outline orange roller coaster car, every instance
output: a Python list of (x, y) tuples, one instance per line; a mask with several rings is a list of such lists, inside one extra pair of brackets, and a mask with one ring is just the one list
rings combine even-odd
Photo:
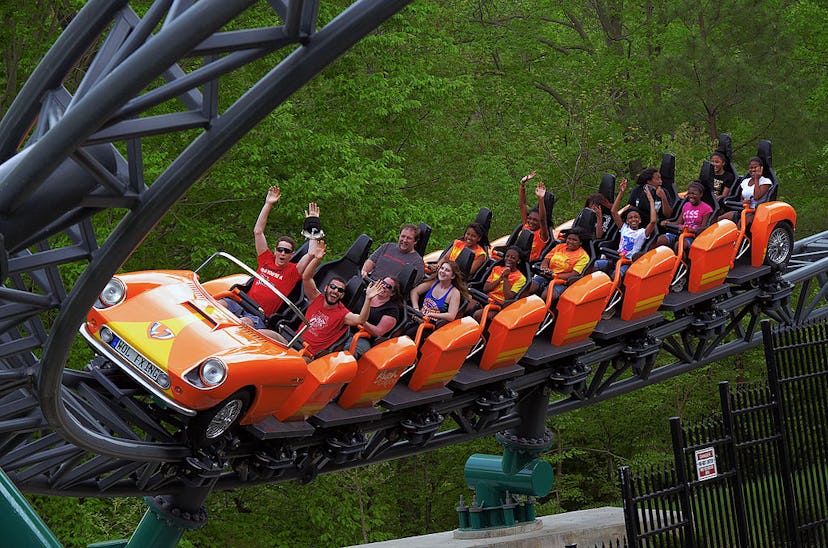
[(251, 424), (272, 415), (282, 420), (303, 420), (325, 406), (357, 372), (356, 360), (348, 353), (330, 354), (307, 364), (299, 352), (263, 335), (242, 323), (203, 288), (193, 271), (147, 271), (119, 275), (110, 280), (79, 331), (96, 351), (122, 370), (163, 404), (192, 419), (188, 431), (194, 443), (203, 445), (220, 436), (237, 421), (241, 424)]

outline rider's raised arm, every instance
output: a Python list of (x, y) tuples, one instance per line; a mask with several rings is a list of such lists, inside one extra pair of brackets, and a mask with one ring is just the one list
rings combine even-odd
[(545, 201), (546, 189), (543, 182), (539, 182), (536, 188), (535, 193), (538, 199), (538, 211), (540, 219), (540, 231), (541, 241), (545, 243), (550, 241), (550, 237), (546, 207)]
[[(318, 247), (316, 239), (310, 239), (307, 253), (297, 262), (297, 269), (300, 275), (302, 275), (310, 262), (312, 255), (316, 251)], [(305, 217), (319, 217), (319, 206), (314, 202), (310, 202), (308, 211), (305, 211)]]
[(644, 192), (648, 199), (650, 204), (650, 219), (648, 224), (645, 228), (645, 235), (648, 237), (653, 234), (656, 227), (657, 219), (657, 215), (654, 198), (652, 192), (649, 188), (645, 188)]
[(627, 186), (627, 179), (623, 177), (619, 185), (619, 190), (611, 208), (611, 215), (616, 226), (620, 229), (623, 225), (623, 221), (620, 215), (619, 210), (620, 202), (623, 195), (625, 191)]
[(317, 247), (313, 253), (309, 252), (310, 260), (302, 274), (303, 289), (307, 298), (312, 301), (321, 294), (313, 278), (317, 268), (325, 254), (327, 248), (324, 241), (318, 241)]
[(527, 220), (528, 212), (526, 197), (526, 183), (532, 179), (535, 175), (535, 171), (532, 171), (531, 173), (525, 176), (520, 180), (519, 195), (519, 201), (522, 224), (526, 224)]
[(368, 285), (362, 307), (359, 314), (356, 314), (350, 311), (344, 318), (345, 324), (352, 326), (360, 325), (365, 323), (369, 317), (371, 300), (379, 294), (381, 285), (379, 281), (373, 281)]
[(268, 245), (265, 233), (269, 215), (272, 208), (280, 199), (281, 193), (278, 186), (271, 186), (266, 197), (265, 202), (255, 223), (253, 232), (257, 256), (268, 249)]

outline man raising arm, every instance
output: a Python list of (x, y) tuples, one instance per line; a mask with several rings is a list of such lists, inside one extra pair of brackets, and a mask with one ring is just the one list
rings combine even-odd
[(380, 284), (374, 281), (367, 287), (365, 299), (359, 314), (350, 312), (341, 301), (345, 294), (346, 282), (341, 277), (334, 275), (320, 292), (312, 276), (328, 249), (323, 241), (319, 241), (311, 257), (302, 277), (304, 291), (310, 302), (306, 314), (309, 326), (302, 336), (309, 352), (314, 355), (328, 348), (344, 334), (346, 327), (362, 324), (367, 320), (370, 310), (370, 300), (380, 293)]

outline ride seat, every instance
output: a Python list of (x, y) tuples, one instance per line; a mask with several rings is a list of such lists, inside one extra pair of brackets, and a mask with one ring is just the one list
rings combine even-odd
[(416, 392), (444, 387), (456, 375), (473, 346), (480, 339), (480, 325), (472, 318), (467, 316), (456, 320), (434, 331), (422, 342), (416, 366), (412, 375), (408, 382), (409, 389)]
[(736, 188), (740, 180), (740, 176), (733, 160), (732, 145), (732, 140), (730, 134), (723, 133), (719, 135), (717, 148), (715, 150), (723, 154), (726, 159), (724, 167), (724, 171), (731, 173), (733, 176), (733, 182), (729, 190), (728, 195), (732, 195), (736, 190)]
[(488, 234), (491, 228), (492, 212), (490, 209), (483, 207), (479, 211), (474, 221), (475, 222), (483, 226)]
[(421, 256), (425, 256), (429, 241), (432, 230), (431, 226), (421, 221), (418, 225), (419, 235), (419, 239), (415, 245), (415, 249), (417, 253)]
[(327, 284), (334, 275), (339, 275), (346, 281), (354, 276), (358, 276), (361, 272), (361, 268), (368, 256), (372, 243), (372, 239), (365, 234), (361, 234), (351, 245), (342, 257), (325, 263), (318, 267), (314, 277), (317, 287), (322, 288)]
[(675, 264), (678, 258), (671, 249), (665, 246), (660, 246), (648, 252), (632, 263), (627, 271), (623, 281), (624, 291), (620, 317), (625, 322), (646, 316), (657, 311), (669, 291), (669, 287), (672, 280)]
[(704, 188), (704, 191), (701, 200), (710, 205), (713, 210), (710, 219), (713, 220), (718, 216), (719, 208), (719, 204), (713, 193), (713, 165), (708, 161), (703, 161), (698, 179)]
[(531, 344), (537, 330), (546, 313), (546, 307), (544, 301), (535, 294), (516, 300), (497, 313), (488, 325), (488, 335), (486, 344), (479, 363), (480, 369), (486, 371), (512, 366), (525, 354)]
[[(518, 263), (518, 267), (526, 278), (526, 283), (519, 293), (512, 299), (504, 302), (502, 306), (506, 306), (510, 303), (524, 296), (530, 284), (532, 276), (531, 270), (528, 262), (523, 258), (528, 256), (532, 238), (532, 232), (524, 229), (522, 236), (526, 241), (522, 242), (519, 239), (519, 243), (528, 242), (528, 246), (522, 247), (517, 244), (521, 249), (523, 255)], [(501, 266), (505, 263), (503, 259), (499, 259), (484, 269), (479, 270), (484, 272), (472, 283), (467, 284), (473, 297), (482, 305), (488, 304), (488, 296), (483, 290), (485, 283), (492, 271), (497, 266)]]
[(678, 194), (675, 182), (675, 155), (672, 153), (664, 153), (659, 170), (662, 178), (662, 186), (667, 193), (672, 203), (676, 201)]
[[(459, 253), (457, 257), (454, 260), (467, 280), (471, 279), (471, 268), (475, 258), (474, 253), (469, 249), (464, 247)], [(450, 251), (453, 246), (450, 245), (444, 249), (439, 259), (441, 259)], [(436, 273), (436, 270), (431, 271)]]
[(759, 203), (763, 203), (777, 200), (778, 186), (779, 182), (772, 164), (772, 148), (771, 141), (767, 140), (761, 140), (758, 146), (757, 155), (762, 161), (764, 165), (763, 170), (763, 175), (772, 181), (771, 187)]

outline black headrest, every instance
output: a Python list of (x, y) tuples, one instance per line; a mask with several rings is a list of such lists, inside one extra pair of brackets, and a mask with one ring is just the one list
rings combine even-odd
[(342, 301), (350, 311), (359, 311), (364, 301), (365, 295), (362, 290), (365, 286), (363, 279), (359, 276), (352, 276), (346, 283), (346, 291)]
[(372, 240), (367, 234), (361, 234), (352, 244), (343, 256), (343, 260), (346, 260), (361, 267), (367, 258), (372, 244)]
[(718, 144), (715, 150), (725, 155), (727, 163), (731, 162), (733, 158), (732, 149), (732, 140), (730, 135), (725, 133), (719, 134)]
[(521, 230), (513, 244), (521, 249), (522, 255), (522, 259), (528, 259), (530, 254), (534, 237), (534, 233), (530, 230), (525, 229)]
[(699, 176), (699, 181), (705, 189), (701, 199), (716, 210), (716, 202), (713, 196), (713, 175), (714, 175), (712, 162), (704, 161), (701, 168)]
[(725, 158), (725, 163), (724, 167), (725, 171), (730, 172), (737, 181), (739, 178), (738, 171), (733, 160), (732, 147), (732, 140), (729, 134), (724, 133), (719, 136), (718, 144), (715, 151), (724, 154)]
[(772, 162), (772, 148), (770, 140), (761, 140), (758, 146), (757, 155), (763, 162), (765, 169), (770, 169), (773, 167)]
[[(591, 209), (585, 206), (577, 215), (572, 224), (571, 228), (579, 228), (583, 234), (582, 240), (588, 239), (594, 234), (597, 220), (596, 213)], [(568, 235), (568, 230), (561, 232)]]
[(419, 234), (419, 238), (415, 246), (415, 250), (422, 256), (426, 255), (426, 251), (432, 230), (432, 228), (427, 224), (423, 222), (418, 223)]
[(677, 193), (675, 185), (675, 155), (672, 153), (664, 153), (659, 171), (662, 178), (662, 185), (670, 196), (671, 200), (675, 200)]
[(492, 212), (489, 208), (482, 207), (478, 213), (474, 221), (475, 222), (481, 224), (486, 230), (488, 234), (491, 226)]
[(612, 203), (615, 198), (615, 189), (616, 179), (615, 175), (609, 173), (605, 173), (602, 178), (599, 187), (599, 193), (605, 197)]
[(373, 240), (365, 234), (361, 234), (353, 243), (342, 257), (323, 264), (319, 267), (314, 275), (314, 279), (319, 287), (323, 287), (329, 283), (333, 276), (338, 276), (347, 281), (353, 276), (358, 275), (363, 264), (367, 258)]
[(468, 279), (470, 275), (472, 265), (474, 261), (475, 255), (468, 247), (464, 247), (459, 253), (455, 260), (459, 268), (465, 277)]
[(771, 193), (765, 201), (775, 200), (778, 191), (777, 187), (779, 182), (772, 164), (772, 150), (771, 141), (767, 140), (761, 140), (758, 145), (757, 156), (763, 161), (763, 175), (771, 180), (774, 186), (771, 190)]
[(400, 291), (404, 298), (408, 295), (414, 287), (416, 283), (418, 275), (418, 272), (413, 265), (404, 265), (397, 276), (400, 286)]
[(553, 217), (554, 207), (556, 199), (552, 191), (547, 189), (546, 193), (544, 197), (544, 203), (546, 211), (547, 217), (546, 222), (548, 227), (553, 225)]

